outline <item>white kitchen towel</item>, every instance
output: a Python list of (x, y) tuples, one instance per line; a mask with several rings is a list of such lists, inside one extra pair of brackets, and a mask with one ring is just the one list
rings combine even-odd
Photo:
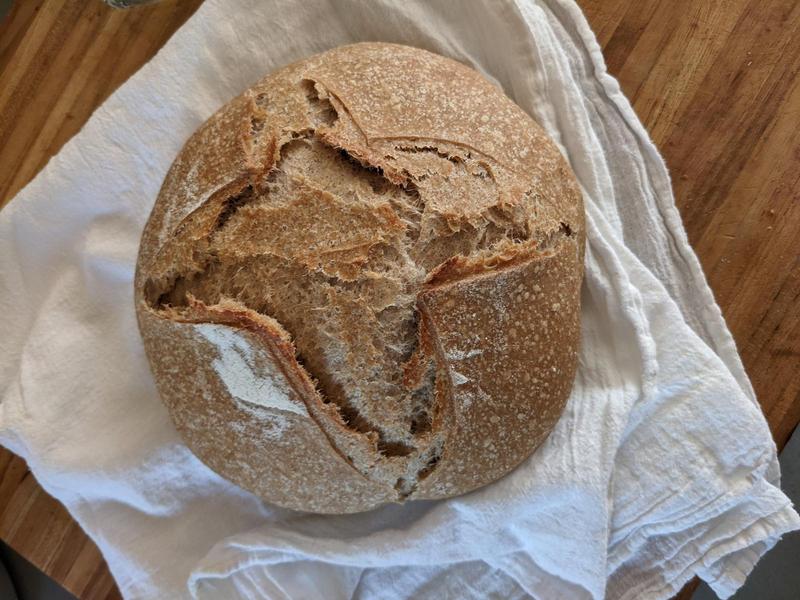
[[(0, 215), (0, 442), (24, 457), (45, 489), (61, 500), (99, 546), (126, 598), (604, 598), (667, 598), (697, 573), (724, 597), (736, 590), (759, 557), (785, 532), (800, 527), (800, 519), (780, 490), (775, 448), (731, 338), (687, 240), (674, 204), (665, 165), (614, 80), (606, 72), (600, 48), (573, 0), (370, 1), (344, 0), (208, 0), (156, 57), (113, 94), (84, 127)], [(366, 39), (421, 46), (471, 65), (493, 80), (552, 135), (573, 167), (585, 193), (588, 234), (579, 373), (565, 413), (545, 445), (509, 476), (476, 492), (447, 501), (415, 502), (348, 516), (314, 516), (272, 507), (212, 473), (184, 447), (156, 393), (134, 319), (132, 282), (140, 233), (171, 161), (192, 132), (220, 106), (268, 72), (291, 61), (337, 45)]]

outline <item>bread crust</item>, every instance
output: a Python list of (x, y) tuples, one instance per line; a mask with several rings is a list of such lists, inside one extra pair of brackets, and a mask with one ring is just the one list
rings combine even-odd
[[(489, 82), (464, 65), (419, 49), (379, 42), (340, 47), (277, 70), (220, 109), (190, 138), (170, 169), (142, 236), (135, 281), (135, 304), (139, 325), (158, 389), (179, 432), (193, 452), (216, 472), (269, 501), (285, 507), (321, 513), (350, 513), (416, 498), (441, 498), (464, 493), (500, 478), (532, 453), (547, 437), (560, 416), (574, 380), (580, 331), (580, 287), (583, 274), (584, 218), (581, 194), (567, 163), (539, 126)], [(421, 397), (423, 417), (411, 418), (409, 434), (396, 434), (414, 406), (391, 410), (374, 399), (364, 375), (372, 364), (398, 371), (400, 377), (384, 384), (412, 403)], [(309, 292), (327, 321), (294, 314), (286, 302), (258, 305), (258, 284), (275, 288), (280, 278)], [(328, 326), (344, 352), (335, 364), (360, 382), (356, 394), (342, 389), (338, 373), (314, 353), (300, 354)], [(397, 327), (412, 327), (407, 315), (415, 315), (413, 348), (395, 354), (367, 335), (373, 328), (394, 327), (393, 310), (402, 317)], [(348, 399), (368, 397), (355, 407)]]

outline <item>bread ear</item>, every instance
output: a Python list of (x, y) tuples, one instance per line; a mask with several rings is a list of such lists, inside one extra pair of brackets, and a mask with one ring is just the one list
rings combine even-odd
[[(323, 513), (338, 514), (363, 511), (396, 498), (393, 488), (365, 478), (339, 450), (350, 447), (354, 453), (375, 443), (343, 427), (334, 406), (323, 405), (311, 379), (294, 357), (294, 349), (288, 334), (275, 320), (252, 311), (231, 300), (216, 306), (206, 306), (196, 302), (181, 314), (163, 315), (143, 306), (138, 314), (146, 346), (171, 360), (151, 361), (160, 394), (183, 438), (194, 454), (215, 471), (243, 487), (284, 507)], [(339, 439), (334, 445), (328, 437), (333, 432)]]
[(546, 252), (537, 252), (534, 245), (519, 248), (517, 255), (509, 254), (505, 263), (460, 260), (460, 265), (450, 265), (433, 276), (428, 288), (419, 295), (418, 306), (433, 341), (438, 376), (448, 379), (437, 386), (445, 436), (442, 456), (430, 476), (420, 481), (412, 498), (435, 498), (480, 487), (518, 465), (546, 438), (560, 416), (569, 394), (576, 370), (579, 333), (580, 249), (574, 239), (566, 237)]

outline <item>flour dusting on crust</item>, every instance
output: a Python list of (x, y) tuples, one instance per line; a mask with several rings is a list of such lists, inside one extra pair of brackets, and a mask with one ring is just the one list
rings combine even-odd
[(253, 347), (239, 332), (228, 326), (209, 323), (201, 323), (196, 326), (196, 330), (211, 344), (216, 347), (219, 356), (213, 362), (213, 369), (242, 409), (263, 417), (266, 409), (289, 412), (308, 417), (308, 413), (304, 405), (292, 401), (290, 387), (271, 361), (263, 359), (257, 366)]

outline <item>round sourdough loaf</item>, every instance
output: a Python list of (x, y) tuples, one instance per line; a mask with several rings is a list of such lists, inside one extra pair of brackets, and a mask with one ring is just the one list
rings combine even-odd
[(581, 194), (569, 167), (544, 131), (498, 89), (468, 67), (426, 51), (400, 45), (364, 43), (334, 49), (276, 71), (221, 108), (189, 139), (167, 175), (142, 237), (135, 284), (136, 309), (146, 351), (162, 398), (186, 443), (201, 460), (226, 478), (280, 506), (323, 513), (361, 512), (388, 502), (459, 495), (500, 478), (529, 456), (545, 439), (560, 416), (574, 380), (579, 339), (579, 296), (583, 270), (584, 218)]

